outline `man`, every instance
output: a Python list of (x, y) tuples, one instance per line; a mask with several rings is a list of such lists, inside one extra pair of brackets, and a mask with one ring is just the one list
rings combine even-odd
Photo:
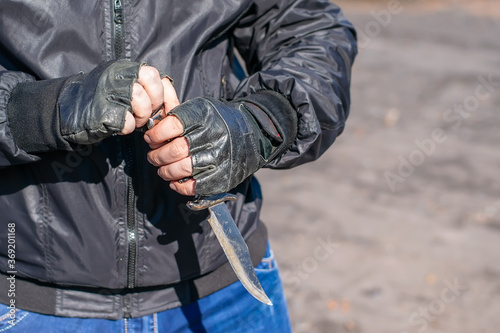
[[(264, 225), (258, 220), (261, 203), (260, 187), (252, 174), (262, 167), (289, 168), (318, 158), (343, 130), (350, 103), (349, 94), (350, 71), (356, 52), (354, 29), (334, 4), (322, 0), (158, 1), (30, 1), (0, 1), (0, 193), (1, 229), (0, 266), (2, 291), (0, 295), (0, 330), (52, 332), (143, 332), (286, 332), (290, 330), (286, 304)], [(229, 191), (239, 199), (227, 205), (247, 243), (262, 286), (275, 305), (262, 304), (247, 293), (233, 273), (207, 221), (207, 211), (193, 212), (184, 205), (196, 195), (209, 195)], [(158, 109), (164, 110), (152, 129), (145, 128), (149, 117)], [(248, 75), (241, 77), (235, 51), (241, 55)]]

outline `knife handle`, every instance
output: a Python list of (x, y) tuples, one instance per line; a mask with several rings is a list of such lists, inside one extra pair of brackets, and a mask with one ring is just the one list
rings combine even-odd
[(190, 201), (186, 204), (189, 209), (197, 211), (204, 210), (223, 202), (228, 201), (236, 201), (238, 196), (228, 193), (219, 194), (210, 196), (201, 197), (203, 196), (196, 196), (194, 200)]

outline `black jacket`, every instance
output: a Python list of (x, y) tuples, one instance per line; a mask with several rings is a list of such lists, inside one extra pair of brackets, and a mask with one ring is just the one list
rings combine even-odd
[[(227, 261), (207, 222), (207, 212), (193, 213), (184, 206), (188, 199), (173, 192), (146, 160), (147, 147), (140, 133), (124, 137), (114, 136), (95, 145), (75, 147), (74, 151), (57, 151), (37, 155), (29, 154), (17, 147), (10, 132), (6, 110), (10, 92), (20, 82), (62, 77), (91, 70), (104, 61), (121, 58), (148, 63), (172, 77), (180, 102), (199, 96), (230, 99), (244, 96), (260, 90), (273, 90), (286, 96), (298, 113), (298, 136), (292, 147), (267, 166), (274, 168), (289, 168), (318, 158), (343, 130), (350, 103), (349, 95), (350, 69), (357, 51), (353, 28), (334, 4), (324, 0), (138, 1), (134, 0), (68, 1), (6, 1), (0, 1), (0, 213), (0, 272), (9, 271), (6, 241), (8, 223), (15, 223), (16, 252), (15, 267), (18, 283), (26, 284), (25, 289), (46, 295), (44, 312), (58, 315), (111, 318), (142, 315), (174, 307), (215, 291), (230, 282), (192, 282), (221, 267)], [(240, 199), (229, 207), (253, 253), (263, 254), (266, 236), (259, 218), (261, 196), (257, 181), (251, 177), (233, 191)], [(240, 81), (234, 59), (234, 50), (238, 51), (246, 65), (248, 75)], [(30, 305), (29, 296), (17, 297), (19, 307), (43, 311)]]

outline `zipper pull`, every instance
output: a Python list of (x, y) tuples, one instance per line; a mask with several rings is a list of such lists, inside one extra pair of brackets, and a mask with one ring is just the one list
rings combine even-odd
[(115, 15), (114, 16), (114, 20), (116, 24), (123, 24), (123, 8), (121, 0), (115, 0), (114, 5), (114, 11)]

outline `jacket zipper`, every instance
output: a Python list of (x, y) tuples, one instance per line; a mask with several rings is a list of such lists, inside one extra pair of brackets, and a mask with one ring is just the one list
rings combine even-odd
[(121, 0), (114, 0), (114, 13), (113, 17), (114, 25), (114, 45), (115, 59), (123, 58), (123, 24), (124, 20), (123, 11), (123, 6)]
[(133, 161), (134, 150), (133, 148), (135, 143), (134, 136), (129, 136), (123, 139), (123, 146), (125, 153), (124, 157), (128, 175), (127, 178), (127, 226), (128, 248), (128, 257), (127, 280), (127, 288), (135, 288), (135, 270), (137, 246), (135, 211), (135, 193), (133, 184), (133, 180), (131, 176), (135, 171)]
[[(135, 172), (135, 168), (133, 156), (134, 152), (135, 137), (132, 135), (122, 138), (122, 151), (124, 152), (125, 170), (127, 186), (126, 212), (127, 230), (128, 250), (127, 273), (127, 288), (131, 289), (135, 287), (135, 272), (137, 249), (137, 238), (135, 212), (135, 196), (134, 185), (132, 176)], [(131, 294), (126, 293), (123, 298), (123, 312), (125, 318), (131, 318)]]
[[(128, 249), (127, 282), (127, 288), (131, 289), (135, 287), (135, 270), (137, 250), (136, 224), (135, 217), (135, 194), (132, 175), (135, 172), (133, 154), (134, 156), (134, 136), (128, 136), (122, 139), (124, 156), (127, 178), (127, 192), (126, 209), (127, 227)], [(121, 59), (125, 58), (124, 51), (124, 39), (123, 26), (124, 22), (123, 5), (121, 0), (113, 0), (114, 47), (115, 59)], [(126, 294), (124, 297), (124, 317), (131, 317), (130, 303), (131, 303), (130, 295)]]

